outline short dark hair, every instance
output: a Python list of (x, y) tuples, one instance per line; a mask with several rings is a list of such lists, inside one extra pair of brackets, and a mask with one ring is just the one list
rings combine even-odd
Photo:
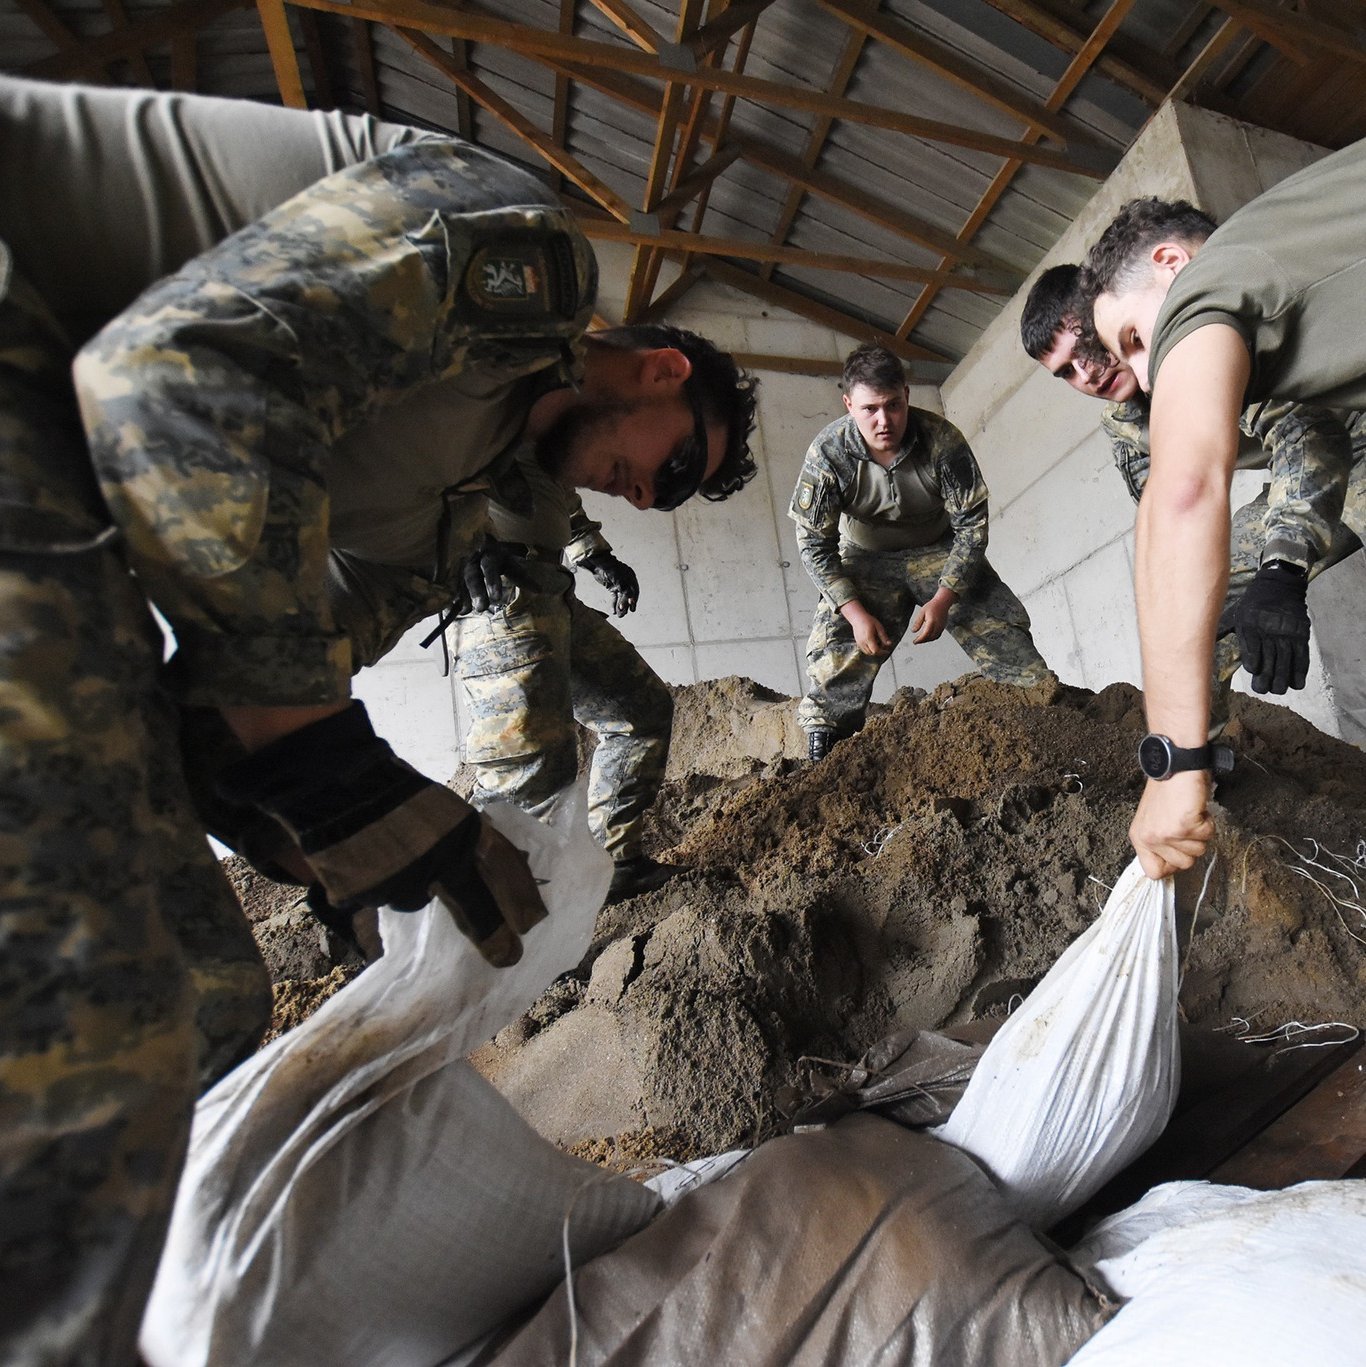
[(900, 392), (908, 386), (905, 369), (900, 359), (887, 348), (877, 343), (869, 342), (857, 347), (845, 360), (842, 377), (842, 389), (847, 395), (860, 383), (880, 393)]
[(1088, 252), (1079, 289), (1079, 299), (1087, 310), (1084, 322), (1090, 322), (1090, 308), (1100, 294), (1130, 288), (1147, 280), (1149, 268), (1147, 258), (1152, 248), (1163, 241), (1176, 241), (1188, 246), (1201, 245), (1219, 226), (1211, 217), (1186, 201), (1165, 201), (1152, 196), (1128, 201)]
[(731, 356), (697, 333), (671, 325), (650, 323), (619, 326), (590, 333), (590, 339), (623, 349), (674, 347), (687, 357), (692, 367), (686, 386), (700, 404), (706, 422), (724, 425), (727, 433), (725, 454), (717, 470), (702, 482), (697, 491), (709, 501), (721, 501), (742, 488), (758, 471), (749, 449), (749, 439), (755, 427), (758, 379), (740, 368)]
[(1039, 278), (1029, 292), (1022, 311), (1020, 326), (1021, 341), (1026, 352), (1037, 361), (1052, 348), (1058, 330), (1069, 324), (1076, 326), (1080, 318), (1075, 293), (1082, 270), (1077, 264), (1064, 264), (1049, 268)]

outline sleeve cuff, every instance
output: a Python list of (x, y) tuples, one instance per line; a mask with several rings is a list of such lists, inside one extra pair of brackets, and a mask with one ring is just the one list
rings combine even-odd
[(1318, 559), (1317, 554), (1302, 542), (1285, 538), (1274, 538), (1267, 541), (1263, 550), (1260, 563), (1264, 564), (1273, 560), (1283, 560), (1294, 564), (1308, 571)]

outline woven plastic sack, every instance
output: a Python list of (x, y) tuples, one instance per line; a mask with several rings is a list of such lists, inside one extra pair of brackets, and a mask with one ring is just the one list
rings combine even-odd
[(487, 814), (528, 855), (550, 915), (527, 935), (523, 960), (510, 969), (494, 969), (479, 957), (439, 904), (413, 914), (381, 912), (385, 954), (302, 1025), (275, 1041), (217, 1085), (199, 1104), (165, 1250), (143, 1326), (141, 1348), (152, 1367), (432, 1367), (550, 1289), (563, 1276), (562, 1231), (567, 1216), (574, 1263), (614, 1246), (659, 1210), (660, 1198), (635, 1184), (565, 1155), (535, 1133), (463, 1060), (467, 1052), (522, 1012), (557, 975), (581, 961), (610, 876), (610, 862), (588, 833), (581, 790), (573, 792), (547, 826), (501, 803)]
[(1093, 1272), (1127, 1301), (1115, 1318), (1073, 1356), (1072, 1367), (1287, 1367), (1295, 1363), (1318, 1367), (1359, 1367), (1366, 1355), (1366, 1182), (1344, 1180), (1306, 1183), (1281, 1191), (1262, 1192), (1198, 1183), (1159, 1188), (1088, 1236), (1087, 1247), (1100, 1255)]
[(1014, 1211), (1037, 1229), (1047, 1229), (1085, 1201), (1156, 1139), (1170, 1119), (1179, 1084), (1177, 1021), (1178, 964), (1171, 879), (1149, 880), (1135, 859), (1120, 877), (1098, 919), (1068, 949), (992, 1040), (948, 1122), (934, 1133), (976, 1157), (1001, 1184)]

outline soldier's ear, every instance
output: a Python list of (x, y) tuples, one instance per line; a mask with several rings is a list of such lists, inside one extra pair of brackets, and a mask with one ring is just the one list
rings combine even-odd
[(692, 367), (690, 360), (680, 349), (669, 347), (643, 349), (639, 354), (640, 358), (639, 378), (642, 388), (648, 390), (659, 388), (670, 390), (680, 387), (691, 373)]
[(849, 394), (843, 391), (842, 396), (843, 402), (847, 412), (853, 413), (853, 406)]

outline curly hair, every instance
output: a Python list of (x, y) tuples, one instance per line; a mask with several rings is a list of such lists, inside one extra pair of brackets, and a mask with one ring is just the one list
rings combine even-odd
[(706, 421), (725, 426), (727, 434), (725, 454), (717, 470), (701, 482), (698, 492), (709, 501), (721, 501), (738, 491), (756, 475), (758, 469), (748, 446), (756, 421), (758, 378), (740, 369), (729, 353), (719, 350), (712, 342), (696, 333), (667, 324), (630, 324), (589, 333), (591, 340), (622, 349), (674, 347), (687, 357), (692, 367), (686, 386), (699, 402)]
[(1022, 311), (1020, 326), (1021, 340), (1026, 353), (1037, 361), (1051, 349), (1058, 331), (1070, 322), (1075, 327), (1080, 316), (1075, 297), (1081, 267), (1074, 264), (1065, 264), (1052, 267), (1041, 275), (1029, 292)]
[(1219, 226), (1210, 216), (1186, 201), (1165, 201), (1152, 196), (1128, 201), (1088, 252), (1078, 295), (1089, 307), (1100, 294), (1131, 288), (1146, 281), (1149, 269), (1148, 257), (1153, 247), (1163, 242), (1175, 241), (1190, 247), (1201, 245)]
[(847, 395), (858, 385), (862, 384), (879, 393), (887, 393), (903, 390), (907, 384), (905, 369), (899, 358), (889, 350), (877, 343), (870, 342), (858, 346), (845, 360), (842, 377), (842, 388)]

